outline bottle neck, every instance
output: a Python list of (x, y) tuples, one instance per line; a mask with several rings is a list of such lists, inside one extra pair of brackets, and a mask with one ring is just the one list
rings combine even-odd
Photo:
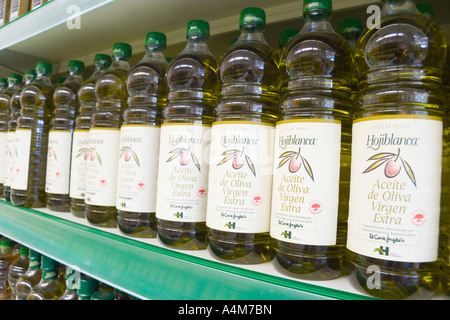
[(415, 0), (384, 0), (383, 6), (381, 12), (381, 16), (382, 18), (393, 15), (406, 14), (419, 14), (419, 12), (414, 1)]
[(300, 31), (300, 33), (309, 32), (335, 32), (330, 22), (331, 13), (321, 10), (315, 10), (310, 12), (304, 15), (305, 20), (305, 24)]
[(70, 70), (69, 68), (69, 77), (68, 75), (67, 80), (74, 79), (76, 79), (80, 81), (82, 80), (82, 72), (80, 72), (77, 70)]
[(109, 68), (109, 66), (101, 64), (102, 65), (98, 64), (99, 65), (95, 65), (95, 68), (93, 72), (90, 77), (90, 79), (96, 79)]
[(51, 77), (50, 74), (44, 73), (39, 73), (38, 71), (35, 81), (43, 82), (49, 85), (52, 85)]
[(198, 34), (193, 34), (195, 35), (189, 35), (187, 41), (187, 43), (185, 47), (182, 52), (183, 53), (189, 52), (202, 53), (211, 54), (210, 50), (207, 43), (209, 39), (207, 36), (202, 35)]
[(57, 278), (58, 276), (56, 270), (48, 269), (50, 270), (43, 270), (42, 279), (42, 280), (47, 281), (49, 281)]
[(237, 41), (235, 42), (249, 42), (247, 41), (256, 42), (260, 42), (266, 44), (268, 44), (264, 36), (264, 28), (261, 26), (249, 26), (243, 25), (241, 28), (241, 32)]
[(113, 56), (113, 61), (111, 67), (111, 69), (123, 69), (128, 70), (130, 67), (129, 58), (127, 57), (119, 56), (115, 56), (114, 58)]
[(149, 61), (149, 60), (156, 61), (164, 63), (167, 63), (167, 61), (164, 54), (164, 50), (158, 46), (147, 46), (145, 55), (144, 56), (142, 60)]

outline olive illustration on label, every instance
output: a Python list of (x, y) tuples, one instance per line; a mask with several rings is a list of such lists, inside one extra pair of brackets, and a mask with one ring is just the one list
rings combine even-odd
[(246, 163), (252, 172), (255, 177), (256, 177), (256, 169), (253, 163), (250, 158), (249, 156), (244, 153), (244, 149), (240, 150), (235, 149), (231, 149), (226, 151), (221, 154), (221, 155), (225, 157), (217, 164), (218, 166), (226, 163), (232, 159), (232, 168), (236, 170), (237, 170), (241, 169), (244, 165)]
[(95, 161), (93, 160), (97, 159), (101, 166), (102, 164), (101, 157), (95, 149), (96, 148), (82, 148), (78, 150), (77, 149), (77, 153), (76, 158), (83, 157), (84, 160), (86, 161), (90, 160), (91, 161)]
[(177, 148), (170, 151), (169, 154), (172, 154), (171, 155), (166, 162), (170, 162), (179, 157), (180, 164), (181, 166), (185, 166), (189, 164), (192, 159), (193, 162), (200, 173), (201, 171), (200, 163), (194, 153), (189, 150), (191, 149), (181, 148)]
[(411, 167), (407, 161), (400, 156), (400, 147), (397, 153), (393, 153), (387, 152), (378, 153), (370, 157), (367, 161), (375, 161), (362, 173), (364, 174), (368, 173), (378, 168), (383, 165), (385, 165), (384, 169), (384, 173), (387, 178), (393, 178), (399, 175), (403, 167), (407, 175), (414, 185), (416, 187), (416, 179), (413, 171)]
[(52, 147), (48, 147), (48, 158), (52, 158), (52, 156), (55, 160), (56, 162), (57, 160), (57, 158), (56, 153)]
[(298, 172), (302, 166), (303, 164), (303, 167), (313, 181), (314, 181), (314, 176), (312, 168), (308, 161), (307, 162), (306, 158), (301, 155), (301, 148), (299, 148), (298, 152), (292, 151), (287, 151), (282, 153), (279, 157), (281, 160), (277, 168), (278, 169), (282, 167), (288, 162), (288, 166), (289, 172), (294, 173)]
[(135, 159), (134, 160), (139, 167), (140, 165), (139, 159), (136, 153), (132, 150), (132, 146), (128, 147), (129, 146), (125, 146), (120, 149), (119, 159), (123, 157), (125, 162), (129, 162), (131, 159)]

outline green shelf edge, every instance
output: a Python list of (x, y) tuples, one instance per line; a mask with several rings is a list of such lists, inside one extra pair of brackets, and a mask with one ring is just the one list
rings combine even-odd
[(20, 243), (63, 263), (137, 297), (142, 299), (163, 300), (368, 300), (370, 297), (301, 282), (254, 271), (198, 257), (181, 252), (149, 244), (34, 210), (16, 207), (5, 201), (0, 200), (0, 233)]

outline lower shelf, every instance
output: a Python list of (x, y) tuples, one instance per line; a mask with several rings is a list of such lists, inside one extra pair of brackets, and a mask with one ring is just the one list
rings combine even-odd
[(325, 282), (314, 282), (300, 281), (281, 274), (277, 271), (275, 261), (258, 265), (238, 266), (217, 261), (207, 250), (195, 251), (177, 251), (166, 247), (157, 239), (136, 240), (124, 235), (117, 229), (101, 229), (90, 226), (87, 220), (74, 217), (69, 213), (59, 213), (44, 209), (34, 210), (15, 207), (5, 201), (0, 201), (0, 234), (10, 238), (79, 271), (141, 299), (188, 300), (340, 300), (360, 300), (372, 298), (355, 292), (345, 277)]

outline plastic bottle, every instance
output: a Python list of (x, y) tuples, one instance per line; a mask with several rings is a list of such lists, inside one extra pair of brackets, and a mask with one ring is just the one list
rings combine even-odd
[(166, 47), (166, 36), (159, 32), (149, 32), (146, 37), (146, 52), (144, 56), (131, 70), (127, 79), (127, 87), (129, 95), (128, 106), (123, 115), (124, 123), (121, 128), (117, 192), (118, 227), (124, 233), (130, 236), (144, 238), (148, 237), (152, 238), (156, 237), (157, 227), (156, 214), (156, 194), (159, 154), (160, 130), (162, 111), (166, 104), (167, 92), (166, 76), (168, 64), (164, 55), (164, 51)]
[(265, 40), (264, 33), (266, 18), (264, 9), (250, 7), (241, 11), (240, 20), (240, 34), (238, 40), (223, 53), (220, 59), (220, 75), (222, 82), (222, 99), (216, 108), (217, 120), (213, 123), (212, 131), (207, 220), (211, 252), (220, 259), (236, 263), (247, 264), (261, 263), (271, 260), (274, 254), (269, 233), (272, 190), (274, 137), (280, 86), (279, 68), (274, 51)]
[(90, 132), (89, 159), (87, 167), (86, 190), (86, 217), (89, 223), (95, 226), (107, 228), (117, 228), (117, 214), (116, 203), (117, 183), (118, 161), (120, 141), (120, 128), (123, 122), (123, 113), (127, 107), (127, 101), (128, 95), (126, 85), (126, 80), (130, 67), (129, 60), (133, 51), (130, 45), (123, 43), (116, 43), (113, 48), (113, 62), (108, 70), (97, 80), (95, 90), (97, 100), (96, 105), (96, 110), (93, 115)]
[(298, 34), (299, 30), (297, 29), (284, 29), (284, 30), (280, 32), (279, 39), (279, 46), (277, 52), (277, 58), (278, 60), (281, 52), (281, 51), (291, 38), (297, 34)]
[(92, 116), (95, 110), (96, 99), (95, 94), (95, 85), (100, 76), (111, 66), (111, 56), (103, 54), (96, 54), (94, 58), (95, 69), (91, 76), (87, 80), (83, 82), (77, 94), (80, 105), (79, 112), (75, 122), (75, 128), (73, 133), (71, 166), (70, 181), (70, 209), (72, 214), (76, 217), (81, 218), (85, 218), (85, 198), (86, 168), (89, 157), (89, 130), (91, 126)]
[(363, 27), (361, 19), (353, 18), (342, 19), (338, 24), (338, 28), (337, 31), (349, 44), (353, 51), (360, 36), (363, 31)]
[(8, 86), (8, 82), (7, 78), (0, 78), (0, 93), (3, 93), (6, 89)]
[(20, 99), (21, 92), (23, 87), (28, 85), (35, 79), (36, 75), (36, 70), (30, 69), (26, 70), (24, 75), (25, 81), (20, 89), (15, 92), (12, 96), (10, 100), (10, 113), (11, 111), (10, 119), (8, 123), (8, 129), (6, 141), (6, 156), (5, 161), (4, 172), (5, 178), (3, 190), (3, 194), (6, 200), (10, 202), (11, 189), (14, 173), (14, 165), (16, 160), (15, 145), (15, 133), (17, 125), (17, 120), (20, 115), (21, 108)]
[(78, 272), (74, 269), (70, 267), (66, 267), (65, 276), (65, 281), (66, 287), (65, 291), (61, 297), (57, 300), (79, 300), (79, 298), (77, 292), (79, 286), (80, 274), (79, 272)]
[(12, 73), (8, 75), (8, 85), (0, 95), (0, 168), (3, 170), (0, 170), (0, 195), (4, 194), (4, 186), (6, 178), (4, 169), (7, 161), (7, 140), (8, 124), (10, 120), (11, 114), (11, 107), (10, 105), (12, 97), (16, 91), (20, 90), (22, 82), (22, 76)]
[(99, 287), (99, 283), (98, 280), (97, 280), (85, 275), (82, 275), (79, 280), (79, 287), (77, 291), (78, 299), (79, 300), (91, 300), (91, 297), (94, 292), (98, 291)]
[(445, 102), (440, 92), (447, 51), (444, 35), (435, 22), (419, 12), (413, 0), (383, 0), (380, 29), (365, 30), (356, 48), (356, 60), (360, 76), (360, 105), (354, 116), (353, 131), (346, 270), (352, 284), (358, 289), (379, 298), (390, 299), (427, 299), (434, 295), (438, 286), (438, 248), (441, 188), (443, 135), (443, 120), (445, 116)]
[(20, 257), (16, 260), (9, 266), (8, 275), (8, 280), (11, 290), (11, 300), (17, 300), (17, 293), (16, 286), (19, 279), (28, 269), (29, 265), (29, 249), (21, 244), (20, 249)]
[(42, 273), (42, 277), (39, 283), (34, 286), (27, 297), (27, 300), (58, 300), (64, 293), (66, 288), (64, 283), (59, 278), (58, 269), (60, 264), (50, 258), (46, 256), (42, 256), (41, 265)]
[(14, 252), (14, 248), (15, 242), (7, 238), (3, 238), (0, 242), (0, 300), (9, 300), (11, 296), (11, 288), (8, 281), (8, 274), (9, 266), (17, 260), (19, 256), (18, 254)]
[(50, 123), (54, 108), (53, 103), (53, 96), (54, 88), (51, 81), (52, 65), (44, 62), (39, 62), (36, 68), (37, 78), (22, 90), (20, 101), (22, 107), (20, 116), (17, 121), (17, 126), (15, 136), (15, 141), (17, 152), (17, 160), (15, 164), (15, 174), (13, 180), (11, 195), (11, 201), (13, 205), (32, 208), (45, 207), (45, 185), (48, 137), (50, 127)]
[(210, 31), (208, 22), (201, 20), (193, 20), (188, 22), (187, 29), (187, 42), (185, 48), (171, 61), (167, 74), (167, 82), (169, 87), (168, 104), (164, 110), (164, 121), (161, 127), (160, 153), (158, 175), (156, 216), (158, 220), (158, 237), (164, 244), (181, 249), (193, 250), (206, 249), (207, 245), (206, 212), (206, 201), (209, 190), (208, 183), (210, 130), (214, 117), (214, 108), (216, 104), (219, 87), (218, 72), (218, 62), (209, 49), (208, 44)]
[(35, 251), (30, 249), (29, 252), (29, 263), (27, 271), (23, 275), (18, 278), (16, 285), (16, 300), (26, 300), (33, 287), (38, 284), (41, 279), (42, 275), (42, 269), (40, 268), (41, 264), (41, 254)]
[(110, 292), (100, 291), (95, 291), (91, 296), (91, 300), (115, 300), (115, 296), (114, 293)]
[(319, 280), (328, 280), (336, 278), (343, 274), (343, 262), (347, 212), (350, 156), (351, 98), (350, 84), (355, 70), (351, 47), (331, 26), (332, 2), (328, 0), (313, 1), (305, 0), (303, 6), (303, 13), (305, 23), (299, 33), (291, 39), (282, 52), (280, 61), (283, 83), (282, 93), (283, 99), (280, 109), (280, 117), (276, 127), (275, 141), (272, 210), (270, 234), (274, 240), (274, 245), (277, 260), (283, 271), (302, 279)]
[(79, 113), (79, 102), (77, 93), (83, 81), (84, 62), (72, 60), (68, 64), (69, 76), (54, 90), (53, 100), (55, 108), (50, 130), (47, 157), (46, 181), (45, 185), (46, 195), (46, 205), (49, 210), (60, 212), (70, 212), (70, 199), (69, 195), (71, 155), (72, 147), (72, 138), (75, 120)]

